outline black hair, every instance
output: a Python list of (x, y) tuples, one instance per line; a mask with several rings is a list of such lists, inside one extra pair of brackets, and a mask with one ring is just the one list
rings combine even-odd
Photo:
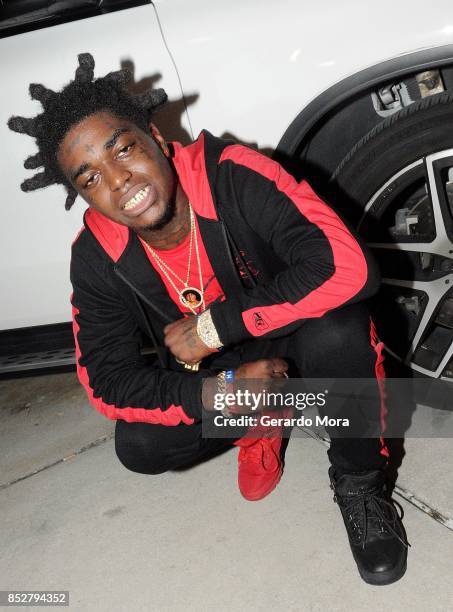
[(44, 111), (33, 118), (14, 116), (9, 119), (8, 126), (11, 130), (31, 136), (35, 138), (39, 151), (25, 160), (24, 165), (25, 169), (36, 169), (42, 167), (42, 171), (23, 181), (20, 188), (25, 192), (31, 191), (54, 184), (63, 184), (68, 192), (65, 205), (66, 210), (70, 209), (77, 196), (77, 192), (63, 173), (57, 161), (58, 148), (70, 128), (92, 114), (105, 110), (121, 118), (128, 119), (140, 128), (146, 131), (153, 111), (168, 99), (164, 89), (154, 89), (138, 95), (133, 95), (127, 91), (126, 87), (132, 77), (131, 71), (127, 68), (113, 72), (94, 80), (94, 59), (90, 53), (78, 54), (79, 65), (75, 74), (75, 79), (68, 84), (58, 93), (46, 88), (40, 84), (30, 84), (29, 91), (32, 98), (41, 102)]

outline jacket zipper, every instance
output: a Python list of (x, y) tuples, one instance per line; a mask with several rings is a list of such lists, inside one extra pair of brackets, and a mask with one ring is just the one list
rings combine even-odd
[(149, 306), (161, 317), (170, 323), (172, 320), (167, 314), (162, 311), (153, 303), (148, 300), (141, 291), (140, 292), (122, 272), (116, 264), (113, 268), (115, 273), (133, 292), (138, 306), (142, 314), (148, 334), (152, 342), (157, 354), (161, 367), (165, 368), (167, 367), (166, 360), (163, 355), (162, 352), (163, 347), (159, 345), (154, 332), (139, 298), (140, 298)]

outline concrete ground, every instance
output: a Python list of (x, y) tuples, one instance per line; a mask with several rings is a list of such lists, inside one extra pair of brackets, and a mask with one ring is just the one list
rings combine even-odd
[(188, 471), (149, 476), (130, 473), (116, 459), (112, 437), (113, 424), (90, 408), (73, 372), (0, 381), (1, 434), (0, 479), (1, 534), (0, 539), (0, 590), (69, 590), (71, 611), (192, 611), (281, 610), (370, 612), (383, 610), (448, 612), (453, 609), (453, 531), (431, 517), (447, 523), (453, 519), (452, 440), (407, 440), (405, 457), (398, 482), (401, 492), (431, 512), (430, 516), (398, 496), (405, 511), (405, 522), (410, 543), (407, 574), (401, 581), (387, 587), (372, 587), (361, 581), (352, 558), (337, 506), (333, 502), (327, 476), (328, 461), (323, 443), (309, 438), (294, 438), (287, 449), (285, 474), (279, 486), (268, 498), (253, 504), (242, 499), (236, 487), (236, 449)]

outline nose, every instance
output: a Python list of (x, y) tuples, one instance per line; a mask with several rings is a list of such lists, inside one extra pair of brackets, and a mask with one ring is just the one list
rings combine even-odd
[(123, 188), (132, 175), (130, 171), (123, 167), (119, 166), (115, 164), (109, 164), (104, 170), (105, 179), (111, 191), (117, 191), (123, 189)]

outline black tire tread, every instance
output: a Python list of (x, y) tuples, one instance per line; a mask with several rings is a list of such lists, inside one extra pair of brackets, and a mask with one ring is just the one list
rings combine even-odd
[(330, 181), (335, 181), (342, 172), (347, 164), (351, 161), (353, 157), (372, 140), (386, 130), (393, 127), (397, 123), (420, 112), (442, 105), (453, 105), (453, 92), (444, 92), (418, 101), (392, 115), (377, 125), (358, 141), (340, 162), (331, 177)]

